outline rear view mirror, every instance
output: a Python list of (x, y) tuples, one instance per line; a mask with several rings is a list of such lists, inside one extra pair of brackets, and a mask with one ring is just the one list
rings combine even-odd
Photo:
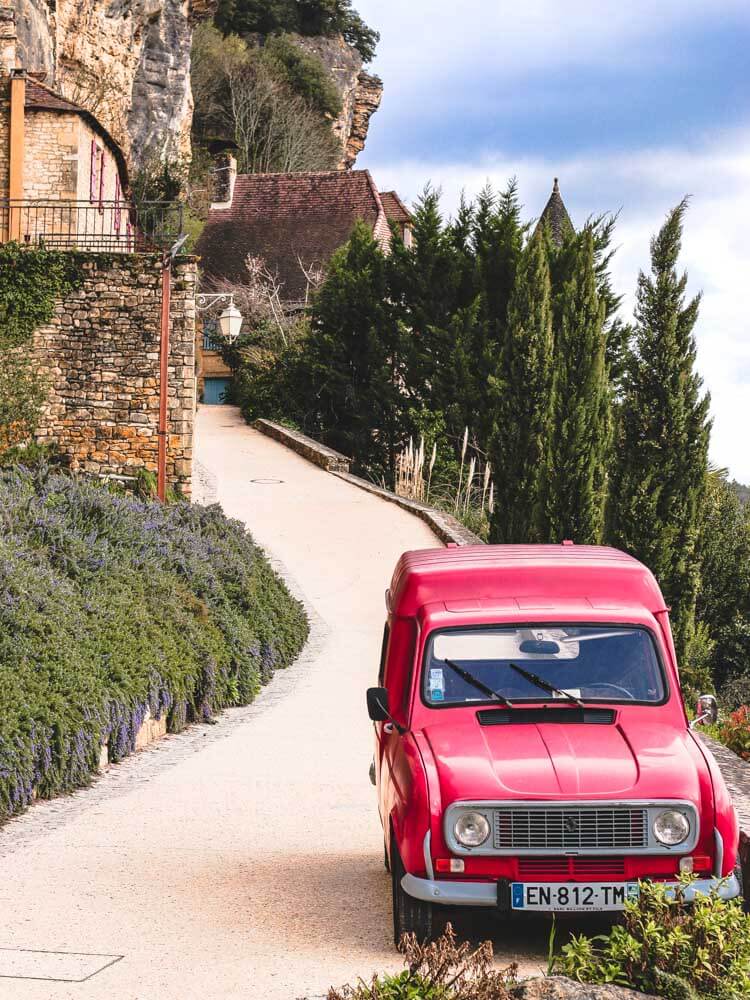
[(521, 653), (536, 654), (553, 655), (560, 652), (560, 647), (557, 642), (550, 640), (524, 640), (519, 644), (519, 649)]
[(368, 688), (366, 696), (368, 713), (371, 720), (377, 722), (387, 721), (390, 717), (388, 692), (386, 688), (380, 687)]
[(712, 694), (704, 694), (699, 697), (696, 706), (696, 717), (693, 721), (692, 726), (709, 724), (714, 725), (718, 719), (718, 705), (717, 700)]

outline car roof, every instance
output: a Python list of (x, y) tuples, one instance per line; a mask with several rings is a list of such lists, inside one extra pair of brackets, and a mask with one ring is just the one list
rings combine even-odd
[(416, 550), (404, 553), (396, 566), (388, 596), (389, 609), (398, 616), (414, 616), (421, 607), (436, 602), (507, 598), (514, 599), (543, 598), (553, 603), (557, 597), (564, 603), (577, 598), (597, 605), (610, 600), (613, 607), (624, 605), (643, 608), (654, 614), (666, 610), (658, 584), (646, 566), (615, 547), (576, 545), (567, 542), (559, 545), (483, 545)]

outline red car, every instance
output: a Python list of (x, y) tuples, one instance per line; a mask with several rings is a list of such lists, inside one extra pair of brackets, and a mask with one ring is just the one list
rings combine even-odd
[(410, 930), (423, 939), (432, 936), (435, 907), (468, 906), (513, 913), (619, 910), (644, 878), (675, 884), (681, 871), (696, 874), (689, 894), (717, 891), (726, 900), (739, 895), (737, 818), (720, 771), (704, 744), (690, 730), (683, 703), (667, 608), (655, 579), (644, 565), (614, 548), (562, 545), (477, 546), (408, 552), (399, 559), (386, 599), (387, 613), (378, 686), (367, 691), (368, 710), (375, 725), (375, 758), (373, 770), (384, 833), (386, 863), (392, 873), (394, 937)]

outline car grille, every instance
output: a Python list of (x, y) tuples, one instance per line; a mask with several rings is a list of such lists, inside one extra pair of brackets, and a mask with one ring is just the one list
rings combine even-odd
[(494, 830), (493, 845), (496, 850), (547, 850), (551, 851), (584, 850), (622, 850), (644, 848), (648, 845), (647, 809), (637, 807), (610, 807), (562, 808), (541, 808), (503, 807), (494, 809)]
[(620, 879), (625, 877), (625, 857), (611, 858), (603, 857), (599, 858), (567, 857), (558, 858), (540, 857), (518, 858), (518, 874), (521, 879), (537, 880), (564, 878), (575, 878), (596, 880)]

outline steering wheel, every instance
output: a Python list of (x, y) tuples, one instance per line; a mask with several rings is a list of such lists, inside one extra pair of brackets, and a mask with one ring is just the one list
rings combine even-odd
[(607, 682), (597, 682), (591, 686), (594, 688), (609, 688), (621, 693), (630, 700), (636, 700), (635, 696), (628, 690), (618, 685)]

